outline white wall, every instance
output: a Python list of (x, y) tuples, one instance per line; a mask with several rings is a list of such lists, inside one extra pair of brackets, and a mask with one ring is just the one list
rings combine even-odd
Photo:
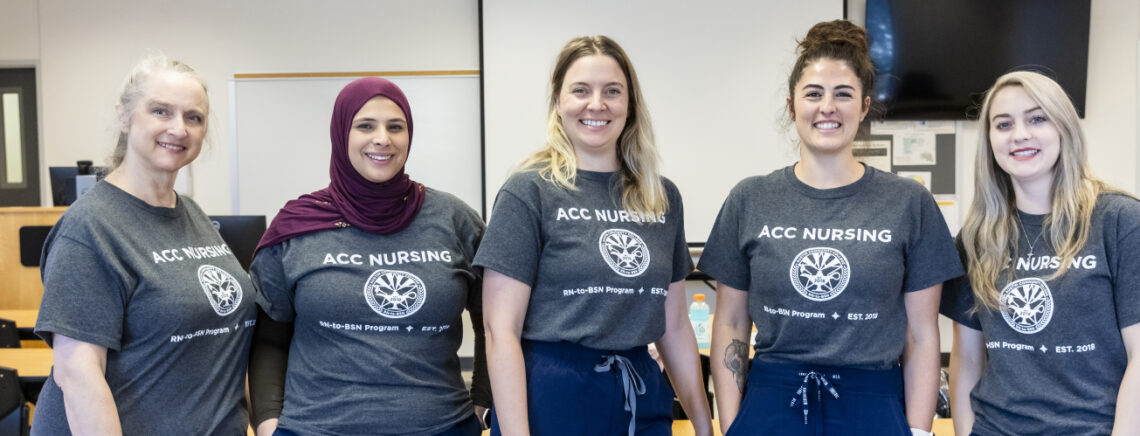
[[(235, 73), (422, 70), (478, 70), (477, 7), (473, 0), (339, 0), (335, 2), (316, 2), (304, 0), (250, 1), (205, 0), (191, 3), (144, 0), (101, 0), (93, 3), (56, 0), (3, 0), (0, 17), (7, 17), (11, 5), (27, 19), (27, 5), (38, 6), (39, 63), (41, 84), (42, 166), (73, 165), (76, 159), (106, 160), (114, 140), (113, 107), (122, 78), (137, 59), (148, 49), (158, 49), (197, 68), (210, 85), (212, 143), (192, 166), (194, 197), (208, 213), (223, 214), (231, 212), (228, 83)], [(29, 54), (8, 52), (7, 46), (0, 46), (0, 60)], [(0, 41), (10, 40), (5, 29)], [(24, 26), (22, 32), (28, 32), (36, 26)]]
[(0, 0), (0, 66), (33, 66), (35, 61), (39, 58), (39, 37), (37, 25), (37, 5), (36, 1), (20, 0)]
[(1083, 125), (1089, 144), (1089, 160), (1095, 175), (1118, 187), (1140, 193), (1140, 181), (1137, 177), (1138, 150), (1137, 143), (1138, 86), (1140, 82), (1137, 45), (1140, 40), (1140, 2), (1133, 0), (1092, 0), (1086, 115)]

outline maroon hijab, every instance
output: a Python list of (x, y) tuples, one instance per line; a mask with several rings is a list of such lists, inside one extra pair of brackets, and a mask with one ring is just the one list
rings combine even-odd
[(258, 244), (258, 250), (298, 236), (322, 230), (354, 226), (370, 233), (386, 235), (400, 232), (411, 223), (422, 206), (425, 196), (423, 185), (412, 181), (402, 167), (392, 179), (381, 183), (370, 182), (357, 172), (348, 158), (347, 144), (353, 118), (365, 103), (375, 96), (383, 96), (395, 102), (401, 109), (406, 119), (410, 146), (413, 130), (412, 118), (406, 96), (396, 85), (385, 79), (377, 77), (366, 77), (351, 82), (339, 94), (335, 103), (330, 127), (331, 143), (330, 183), (328, 187), (290, 201), (280, 210)]

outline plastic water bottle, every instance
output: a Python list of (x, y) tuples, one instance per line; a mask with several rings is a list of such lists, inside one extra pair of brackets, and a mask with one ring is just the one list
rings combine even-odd
[(698, 348), (705, 349), (710, 347), (711, 343), (710, 309), (708, 305), (705, 301), (705, 294), (695, 294), (693, 298), (694, 302), (690, 305), (689, 314), (690, 321), (693, 327)]

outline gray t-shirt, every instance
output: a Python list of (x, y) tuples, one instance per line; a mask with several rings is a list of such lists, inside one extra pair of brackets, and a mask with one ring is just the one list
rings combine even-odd
[[(103, 181), (70, 207), (51, 231), (44, 248), (42, 276), (45, 290), (35, 331), (52, 345), (52, 332), (107, 348), (106, 379), (116, 404), (124, 435), (243, 435), (248, 427), (244, 396), (246, 364), (256, 311), (252, 282), (205, 215), (191, 199), (180, 196), (174, 208), (155, 207)], [(53, 377), (48, 379), (38, 400), (33, 435), (69, 435), (62, 394)]]
[(797, 179), (791, 165), (765, 176), (750, 177), (740, 182), (725, 200), (697, 267), (727, 286), (748, 292), (749, 312), (758, 332), (754, 346), (760, 360), (778, 363), (802, 363), (868, 369), (896, 368), (905, 343), (906, 319), (904, 293), (925, 289), (962, 274), (962, 268), (945, 221), (932, 196), (921, 185), (868, 166), (863, 177), (849, 185), (832, 189), (814, 189)]
[(512, 175), (498, 193), (488, 231), (474, 263), (528, 284), (532, 289), (522, 333), (524, 339), (551, 342), (565, 341), (601, 350), (623, 350), (657, 341), (665, 332), (664, 304), (669, 284), (683, 279), (693, 268), (685, 241), (681, 197), (673, 183), (663, 178), (669, 204), (668, 212), (659, 217), (644, 217), (621, 209), (619, 174), (577, 170), (576, 190), (565, 189), (543, 179), (534, 171), (524, 171)]
[(1012, 434), (1053, 435), (1109, 435), (1112, 429), (1118, 391), (1128, 360), (1119, 330), (1140, 322), (1140, 268), (1136, 267), (1140, 252), (1140, 201), (1120, 194), (1104, 194), (1099, 197), (1092, 216), (1088, 240), (1062, 277), (1049, 281), (1060, 260), (1043, 235), (1033, 243), (1034, 255), (1030, 259), (1027, 238), (1038, 238), (1045, 216), (1020, 214), (1027, 233), (1016, 235), (1019, 254), (1013, 262), (1012, 278), (1008, 268), (1000, 272), (996, 286), (1000, 291), (1001, 310), (985, 310), (979, 313), (969, 313), (975, 301), (972, 288), (965, 277), (948, 282), (943, 295), (941, 313), (966, 326), (981, 331), (986, 350), (986, 362), (980, 379), (969, 397), (976, 417), (973, 431), (983, 436)]
[(462, 314), (465, 309), (481, 313), (481, 272), (470, 264), (485, 226), (477, 213), (453, 195), (428, 189), (422, 209), (409, 227), (393, 235), (376, 235), (353, 227), (309, 233), (260, 250), (250, 269), (259, 290), (259, 303), (273, 320), (293, 323), (293, 335), (289, 349), (284, 400), (279, 426), (303, 434), (372, 435), (421, 435), (438, 433), (473, 415), (471, 401), (463, 381), (457, 353), (463, 338)]

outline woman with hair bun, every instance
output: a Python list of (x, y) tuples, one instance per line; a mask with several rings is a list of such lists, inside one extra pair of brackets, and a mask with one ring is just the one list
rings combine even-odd
[[(942, 281), (963, 274), (948, 228), (931, 194), (919, 184), (862, 164), (853, 155), (854, 137), (871, 107), (875, 77), (864, 30), (845, 20), (817, 23), (799, 44), (799, 56), (788, 80), (787, 110), (800, 138), (800, 160), (795, 165), (741, 181), (725, 200), (697, 268), (718, 280), (711, 358), (721, 426), (731, 435), (927, 435), (932, 425), (938, 387), (940, 360), (937, 314)], [(749, 364), (747, 344), (753, 321), (756, 327), (755, 356)]]
[(1013, 434), (1054, 435), (1140, 435), (1140, 360), (1135, 355), (1140, 347), (1140, 268), (1135, 267), (1140, 251), (1140, 201), (1093, 177), (1088, 167), (1086, 141), (1075, 109), (1066, 93), (1055, 81), (1034, 72), (1018, 71), (1000, 76), (984, 98), (979, 116), (983, 126), (975, 160), (975, 195), (958, 242), (969, 274), (948, 283), (940, 311), (955, 321), (951, 366), (951, 403), (956, 434), (996, 435)]

